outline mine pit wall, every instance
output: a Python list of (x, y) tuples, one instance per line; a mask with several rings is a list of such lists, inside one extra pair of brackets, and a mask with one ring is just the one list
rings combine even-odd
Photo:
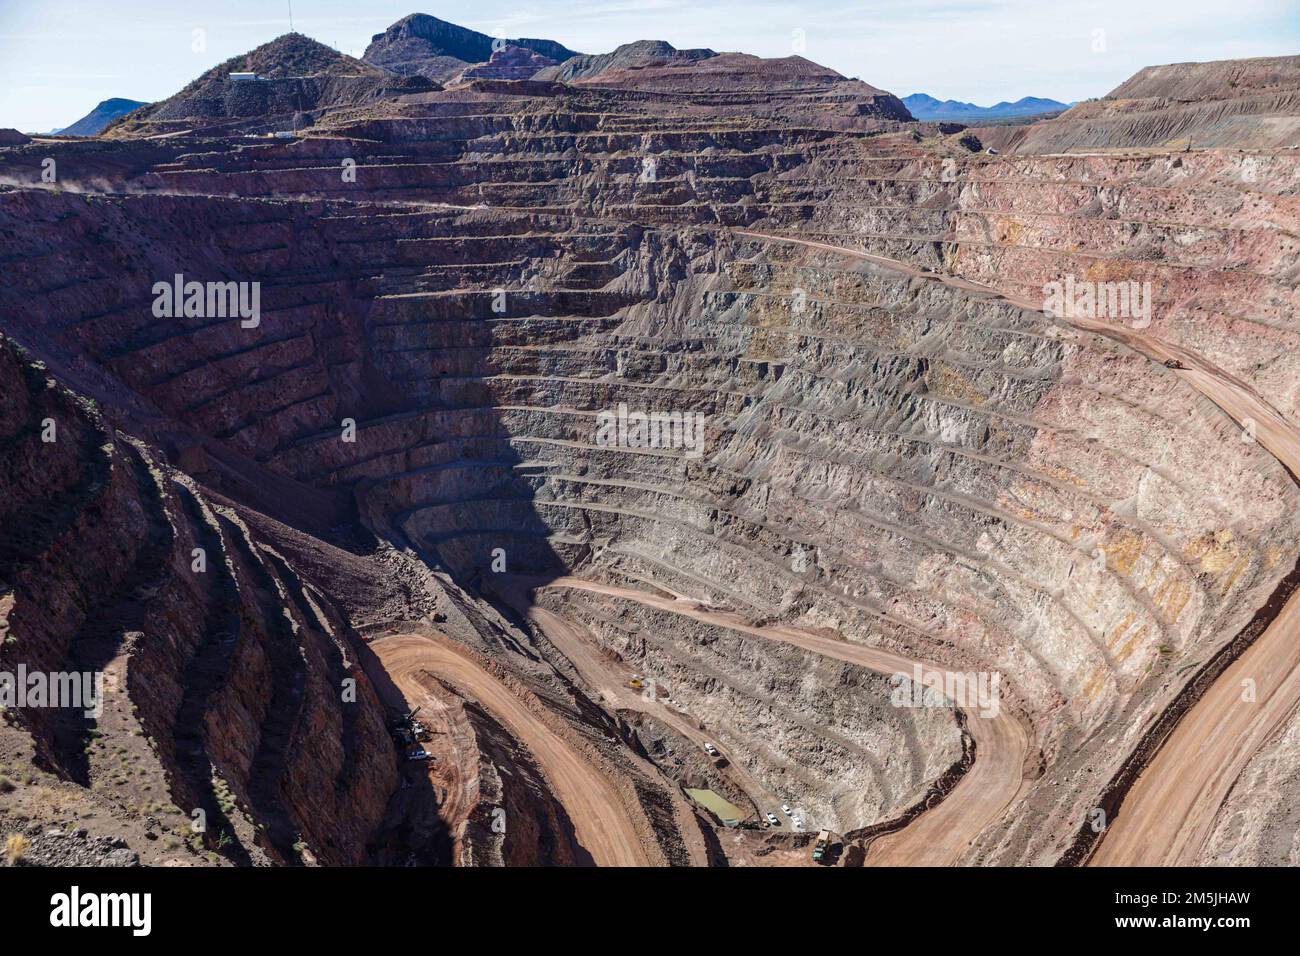
[[(1170, 375), (1153, 396), (1146, 362), (1103, 343), (1067, 344), (1042, 322), (1030, 337), (1046, 340), (1027, 351), (991, 329), (982, 336), (999, 350), (986, 366), (969, 361), (981, 341), (970, 329), (953, 331), (920, 372), (927, 388), (908, 399), (937, 414), (916, 419), (942, 435), (939, 445), (977, 449), (966, 470), (983, 456), (1024, 466), (974, 479), (969, 505), (946, 489), (944, 511), (967, 509), (980, 500), (1018, 509), (1017, 521), (1004, 516), (996, 536), (960, 542), (959, 554), (986, 553), (996, 541), (995, 561), (984, 566), (1004, 577), (992, 591), (972, 575), (963, 590), (988, 599), (960, 609), (956, 620), (981, 621), (986, 636), (999, 624), (988, 608), (1008, 603), (1022, 615), (993, 658), (1010, 684), (1013, 701), (1036, 701), (1041, 761), (1049, 766), (1073, 752), (1123, 707), (1135, 709), (1129, 726), (1140, 728), (1168, 699), (1181, 663), (1205, 654), (1247, 619), (1294, 544), (1290, 485), (1272, 460), (1256, 447), (1240, 452), (1220, 414)], [(762, 576), (754, 576), (752, 560), (717, 566), (726, 549), (719, 519), (687, 504), (711, 483), (704, 476), (722, 457), (712, 448), (686, 500), (646, 488), (606, 486), (600, 510), (590, 500), (579, 509), (585, 523), (575, 523), (573, 504), (586, 500), (569, 480), (549, 479), (530, 505), (559, 535), (611, 543), (610, 552), (638, 554), (638, 540), (653, 557), (642, 572), (698, 596), (712, 581), (718, 600), (748, 604), (760, 613), (782, 607), (779, 597), (761, 600)], [(906, 525), (930, 514), (923, 485), (899, 497), (897, 511), (875, 529), (933, 550), (937, 530), (950, 537), (955, 527), (941, 522), (918, 538)], [(804, 619), (876, 642), (882, 636), (859, 630), (861, 613), (848, 615), (829, 597), (794, 608)], [(1016, 389), (995, 382), (1013, 355), (1030, 370), (1045, 360), (1056, 367), (1037, 386), (1032, 375)], [(948, 638), (929, 637), (945, 659), (990, 664), (957, 630)], [(1253, 488), (1247, 526), (1228, 531), (1226, 509), (1199, 500), (1228, 501), (1243, 487)], [(939, 575), (948, 559), (939, 548), (923, 566), (931, 591), (962, 573), (968, 559)], [(1073, 792), (1080, 804), (1044, 811), (1077, 818), (1106, 780), (1104, 770)], [(922, 280), (914, 293), (929, 313), (953, 305), (954, 294)], [(959, 307), (1003, 321), (1015, 311), (958, 297)], [(1109, 448), (1154, 449), (1161, 457), (1158, 467)], [(1049, 733), (1062, 715), (1040, 709), (1055, 699), (1070, 716), (1065, 729)], [(655, 457), (601, 451), (593, 460), (652, 461)], [(674, 546), (674, 534), (687, 542), (707, 526), (711, 546)], [(851, 298), (860, 275), (839, 278), (835, 296)], [(807, 540), (837, 542), (834, 525), (822, 524)], [(745, 448), (736, 459), (764, 462), (769, 475), (776, 460)], [(990, 394), (999, 398), (996, 429), (977, 410), (991, 405)], [(1188, 473), (1212, 484), (1208, 492), (1181, 487)], [(1086, 560), (1096, 547), (1108, 554), (1105, 572)], [(1080, 409), (1093, 408), (1086, 439), (1078, 426)], [(883, 638), (916, 648), (916, 624), (908, 636)], [(1114, 738), (1092, 744), (1104, 756), (1114, 755)], [(615, 491), (628, 503), (612, 514), (607, 504)], [(816, 379), (792, 393), (818, 397)], [(912, 574), (916, 559), (908, 558), (893, 573)], [(760, 589), (733, 587), (743, 574)], [(740, 537), (752, 554), (754, 531)], [(797, 381), (787, 366), (782, 381)], [(968, 519), (957, 527), (981, 528)]]
[[(1148, 334), (1201, 355), (1254, 387), (1293, 420), (1297, 420), (1295, 238), (1300, 164), (1290, 155), (1209, 152), (1145, 157), (1017, 157), (1005, 160), (974, 159), (949, 166), (949, 184), (939, 163), (911, 170), (946, 214), (928, 249), (878, 235), (879, 216), (844, 201), (827, 203), (799, 231), (811, 237), (961, 275), (1031, 301), (1042, 301), (1044, 284), (1070, 274), (1080, 281), (1150, 281), (1155, 301)], [(1128, 423), (1093, 400), (1059, 389), (1045, 409), (1082, 418), (1086, 432), (1119, 448), (1148, 451), (1137, 486), (1131, 468), (1115, 458), (1109, 475), (1092, 467), (1088, 480), (1149, 524), (1137, 540), (1108, 531), (1107, 568), (1133, 580), (1146, 578), (1153, 599), (1175, 626), (1145, 652), (1151, 674), (1106, 722), (1132, 730), (1103, 740), (1065, 739), (1044, 754), (1060, 766), (1047, 778), (1069, 781), (1052, 796), (1045, 786), (1030, 794), (1022, 820), (983, 839), (978, 856), (990, 862), (1054, 862), (1066, 847), (1041, 837), (1055, 829), (1039, 815), (1079, 822), (1090, 811), (1084, 796), (1107, 777), (1095, 774), (1098, 758), (1132, 751), (1186, 679), (1238, 633), (1296, 559), (1295, 486), (1258, 444), (1234, 442), (1242, 430), (1202, 399), (1168, 381), (1170, 374), (1129, 353), (1107, 358), (1104, 350), (1079, 350), (1065, 373), (1099, 381), (1109, 393), (1138, 398), (1147, 414)], [(1152, 538), (1177, 545), (1173, 554), (1195, 577), (1152, 562)], [(1058, 466), (1063, 449), (1059, 437), (1035, 441), (1035, 459)], [(1277, 759), (1286, 747), (1277, 745), (1253, 772), (1289, 775)], [(1237, 808), (1227, 826), (1258, 834), (1258, 817)], [(1114, 634), (1114, 652), (1134, 653), (1130, 639)], [(1252, 852), (1278, 854), (1256, 835)], [(1188, 422), (1199, 421), (1200, 439), (1187, 434)], [(889, 184), (914, 193), (917, 183)]]
[[(1169, 377), (1169, 391), (1151, 394), (1144, 364), (1105, 347), (1094, 353), (1065, 345), (1047, 325), (932, 283), (846, 267), (836, 256), (794, 258), (755, 243), (719, 250), (706, 234), (658, 232), (621, 253), (611, 236), (621, 289), (521, 296), (499, 317), (486, 294), (439, 295), (448, 278), (431, 276), (427, 295), (309, 301), (294, 287), (281, 292), (291, 306), (246, 340), (238, 330), (186, 336), (173, 353), (166, 339), (116, 366), (163, 406), (300, 478), (318, 481), (369, 481), (358, 493), (431, 556), (467, 579), (484, 570), (493, 547), (506, 547), (512, 572), (539, 572), (589, 560), (603, 548), (657, 559), (645, 573), (759, 615), (775, 615), (1004, 675), (1008, 695), (1045, 729), (1054, 707), (1065, 706), (1087, 733), (1105, 719), (1162, 645), (1163, 605), (1188, 604), (1190, 623), (1205, 602), (1180, 560), (1163, 558), (1165, 524), (1199, 526), (1202, 504), (1173, 476), (1212, 468), (1224, 501), (1254, 487), (1255, 529), (1267, 528), (1280, 503), (1258, 449), (1246, 451), (1263, 477), (1240, 471), (1239, 457), (1204, 453), (1233, 437)], [(592, 411), (620, 403), (704, 412), (710, 444), (703, 461), (594, 446)], [(278, 252), (285, 272), (311, 282), (304, 259), (353, 262), (359, 276), (366, 257), (380, 255), (397, 267), (458, 249), (445, 243), (373, 244), (364, 254), (329, 239), (329, 227)], [(235, 393), (207, 371), (171, 371), (196, 346), (229, 365), (229, 381), (264, 376), (279, 408), (235, 404)], [(1180, 545), (1234, 577), (1238, 591), (1254, 586), (1258, 559), (1229, 553), (1235, 541), (1208, 527)], [(254, 254), (234, 248), (250, 275), (266, 265), (265, 236), (308, 236), (289, 205), (239, 202), (229, 208), (244, 216), (291, 217), (259, 225)], [(360, 393), (367, 368), (416, 408), (392, 404), (358, 415), (358, 442), (346, 446), (332, 429)], [(334, 348), (338, 363), (313, 371), (314, 340), (325, 341), (334, 301), (353, 324)], [(1150, 589), (1093, 570), (1080, 542), (1104, 547)], [(413, 237), (454, 227), (445, 217), (391, 217), (375, 226)], [(1141, 474), (1138, 519), (1108, 531), (1111, 503), (1133, 497), (1122, 476)], [(1109, 446), (1143, 448), (1158, 434), (1166, 467), (1153, 474)], [(860, 513), (833, 517), (811, 492), (815, 484), (864, 505)], [(1089, 433), (1128, 436), (1090, 450), (1076, 417), (1109, 394)], [(473, 262), (489, 250), (513, 263), (514, 240), (476, 247), (461, 240), (458, 255)], [(789, 567), (796, 544), (814, 549), (812, 581)], [(1074, 745), (1068, 733), (1039, 741), (1046, 764)], [(1079, 612), (1079, 603), (1127, 609), (1113, 621), (1096, 611)], [(72, 333), (100, 350), (93, 318)], [(517, 243), (526, 262), (545, 246), (528, 236)], [(1131, 614), (1112, 649), (1096, 629), (1117, 627)], [(269, 375), (255, 369), (304, 362), (307, 369)], [(467, 302), (480, 324), (455, 318)], [(1176, 408), (1210, 416), (1183, 423)], [(1062, 577), (1076, 594), (1053, 598)], [(804, 292), (804, 310), (792, 309), (796, 289)], [(1173, 646), (1194, 640), (1179, 627)], [(544, 302), (554, 316), (529, 317)]]
[[(1021, 413), (995, 420), (982, 442), (1008, 429), (1025, 432), (1028, 442), (1009, 445), (998, 458), (1018, 466), (978, 498), (1013, 506), (1019, 518), (1058, 526), (1057, 541), (1084, 550), (1074, 559), (1056, 543), (1047, 552), (1010, 526), (979, 546), (981, 553), (996, 539), (1006, 569), (1040, 581), (1070, 615), (1054, 626), (1013, 629), (1012, 649), (1020, 644), (1032, 659), (1003, 659), (998, 668), (1039, 708), (1033, 727), (1070, 726), (1062, 736), (1040, 738), (1038, 757), (1050, 770), (1045, 782), (1068, 780), (1069, 788), (1040, 785), (1013, 834), (990, 834), (988, 846), (1015, 840), (1036, 855), (994, 859), (1051, 862), (1061, 847), (1043, 849), (1036, 835), (1055, 829), (1036, 814), (1046, 812), (1067, 821), (1084, 819), (1089, 808), (1085, 794), (1101, 792), (1110, 772), (1095, 773), (1099, 763), (1114, 770), (1113, 753), (1131, 748), (1180, 686), (1179, 673), (1198, 664), (1239, 631), (1295, 558), (1294, 487), (1282, 469), (1257, 445), (1242, 445), (1238, 430), (1203, 398), (1132, 354), (1090, 341), (1085, 349), (1073, 344), (1062, 351), (1060, 380)], [(970, 391), (969, 370), (957, 367), (960, 377), (929, 375), (927, 394), (942, 402), (945, 392), (974, 409), (1006, 407), (1007, 392), (990, 401), (985, 387)], [(1108, 726), (1134, 727), (1127, 737), (1099, 739), (1095, 729)], [(1048, 679), (1045, 691), (1024, 692), (1036, 668)], [(1107, 553), (1105, 574), (1085, 560), (1096, 547)], [(1067, 721), (1040, 708), (1054, 698), (1066, 704)], [(1041, 618), (1042, 606), (1030, 601), (1021, 613)], [(957, 640), (946, 660), (972, 646), (968, 640)], [(970, 579), (960, 592), (979, 595), (980, 582)], [(802, 269), (800, 283), (815, 296)]]
[(630, 668), (655, 681), (657, 693), (671, 697), (770, 791), (807, 812), (808, 826), (847, 831), (886, 819), (912, 803), (961, 755), (961, 736), (949, 708), (897, 708), (891, 705), (891, 679), (796, 648), (762, 640), (619, 599), (565, 590), (542, 592), (537, 602), (560, 615), (579, 622)]
[[(869, 202), (833, 183), (847, 160), (826, 168), (829, 196), (805, 221), (785, 229), (972, 279), (1014, 296), (1042, 303), (1045, 284), (1071, 275), (1079, 282), (1150, 281), (1154, 303), (1147, 335), (1188, 348), (1254, 386), (1293, 420), (1300, 416), (1300, 376), (1296, 375), (1298, 283), (1296, 230), (1300, 219), (1300, 160), (1292, 153), (1203, 152), (1138, 156), (1032, 156), (931, 159), (892, 165), (871, 160), (865, 169), (880, 179), (868, 192)], [(916, 210), (895, 211), (893, 204), (923, 204), (927, 223)]]
[[(32, 671), (51, 672), (82, 669), (63, 666), (74, 659), (74, 642), (101, 605), (109, 602), (135, 563), (148, 528), (144, 501), (151, 489), (140, 488), (134, 449), (110, 431), (7, 340), (0, 344), (0, 373), (3, 377), (4, 471), (0, 576), (7, 595), (6, 639), (0, 649), (5, 671), (15, 673), (20, 663)], [(58, 712), (32, 707), (22, 713), (43, 762), (66, 773), (85, 770), (71, 746), (57, 746)], [(54, 441), (42, 440), (52, 424)]]
[[(279, 343), (201, 336), (129, 350), (97, 328), (102, 302), (125, 309), (130, 298), (97, 281), (52, 288), (37, 281), (42, 265), (14, 268), (19, 281), (85, 320), (67, 333), (117, 359), (116, 369), (161, 404), (289, 473), (318, 482), (355, 482), (366, 506), (467, 578), (504, 539), (517, 571), (559, 564), (604, 571), (613, 564), (740, 610), (1003, 675), (1006, 698), (1035, 736), (1031, 775), (1046, 771), (1012, 832), (991, 834), (980, 858), (1051, 863), (1047, 834), (1073, 832), (1119, 757), (1175, 691), (1179, 675), (1233, 635), (1296, 556), (1295, 491), (1272, 459), (1175, 377), (1107, 342), (1071, 338), (1039, 318), (977, 296), (759, 242), (730, 246), (691, 226), (752, 223), (964, 275), (1033, 299), (1065, 271), (1090, 279), (1151, 278), (1158, 299), (1152, 332), (1207, 356), (1294, 412), (1293, 331), (1296, 162), (1290, 159), (1197, 153), (1175, 158), (926, 158), (802, 132), (664, 134), (654, 141), (658, 180), (637, 182), (641, 135), (544, 140), (522, 115), (410, 124), (410, 156), (423, 161), (514, 154), (499, 163), (460, 162), (438, 173), (391, 164), (365, 171), (375, 196), (532, 205), (503, 224), (472, 214), (382, 214), (319, 203), (228, 203), (223, 254), (248, 275), (271, 269), (292, 277), (277, 299)], [(247, 171), (215, 170), (204, 156), (182, 157), (152, 185), (203, 191), (334, 190), (334, 163), (300, 168), (365, 144), (308, 142), (239, 153)], [(710, 439), (702, 461), (594, 446), (592, 412), (619, 403), (704, 411)], [(544, 210), (581, 197), (598, 209), (666, 227), (594, 230), (605, 238), (539, 240), (528, 232), (572, 232)], [(486, 289), (534, 276), (568, 291), (512, 296), (508, 315), (493, 314)], [(336, 441), (337, 420), (364, 394), (384, 397), (360, 415), (357, 445)], [(24, 222), (85, 200), (4, 197)], [(231, 388), (251, 373), (277, 407), (241, 409)], [(195, 350), (229, 369), (229, 386), (177, 363)], [(108, 222), (86, 238), (113, 248), (124, 232), (159, 228), (133, 221), (129, 231)], [(354, 277), (324, 293), (310, 283), (323, 262)], [(798, 545), (812, 551), (811, 573), (790, 567)], [(330, 362), (314, 368), (306, 356), (335, 342)], [(1135, 730), (1122, 740), (1104, 733), (1117, 720)], [(384, 121), (371, 132), (398, 133), (405, 121)], [(1260, 318), (1226, 325), (1216, 312)]]
[[(323, 598), (307, 598), (289, 566), (261, 548), (231, 509), (215, 510), (191, 482), (161, 466), (156, 452), (111, 429), (91, 406), (60, 389), (6, 342), (0, 350), (6, 422), (19, 426), (7, 439), (3, 501), (14, 510), (4, 517), (4, 578), (11, 602), (0, 660), (10, 672), (19, 664), (42, 671), (100, 669), (116, 654), (126, 653), (124, 694), (166, 773), (170, 798), (187, 817), (195, 807), (206, 810), (213, 848), (240, 862), (294, 862), (300, 840), (321, 863), (363, 863), (367, 839), (380, 821), (388, 795), (396, 785), (394, 761), (379, 702), (345, 650), (347, 637), (322, 618), (307, 620), (299, 610)], [(96, 722), (38, 708), (19, 712), (43, 764), (66, 779), (113, 790), (112, 783), (95, 779), (81, 750)], [(52, 416), (60, 429), (56, 443), (39, 443), (39, 419)], [(201, 577), (191, 569), (193, 547), (205, 547), (209, 570)], [(357, 703), (341, 704), (343, 677), (357, 679)], [(218, 778), (233, 798), (218, 796)], [(217, 846), (221, 832), (233, 839)]]

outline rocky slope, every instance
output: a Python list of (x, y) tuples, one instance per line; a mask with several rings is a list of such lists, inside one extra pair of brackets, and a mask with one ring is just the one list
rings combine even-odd
[(465, 82), (478, 79), (517, 80), (532, 79), (541, 71), (556, 64), (553, 59), (517, 46), (505, 46), (493, 52), (488, 62), (468, 67), (453, 82)]
[[(212, 131), (252, 133), (310, 125), (311, 118), (332, 108), (368, 102), (389, 88), (404, 85), (393, 74), (347, 56), (301, 34), (288, 34), (212, 68), (172, 97), (132, 112), (109, 126), (114, 136), (154, 135), (201, 129)], [(241, 83), (230, 79), (231, 72), (255, 73), (258, 79)]]
[(395, 23), (384, 32), (374, 35), (362, 58), (365, 62), (404, 76), (420, 76), (439, 81), (450, 80), (472, 64), (486, 63), (498, 50), (511, 46), (527, 50), (556, 63), (580, 55), (555, 41), (536, 39), (499, 39), (423, 14), (412, 14)]
[[(28, 749), (36, 769), (83, 788), (84, 816), (167, 817), (167, 829), (197, 849), (215, 850), (236, 861), (362, 863), (365, 841), (381, 820), (397, 777), (381, 709), (357, 662), (346, 617), (298, 569), (285, 542), (257, 533), (243, 510), (204, 493), (191, 479), (166, 466), (157, 452), (106, 423), (93, 403), (78, 399), (9, 341), (0, 350), (4, 419), (3, 529), (0, 666), (8, 675), (20, 672), (104, 672), (107, 692), (100, 716), (30, 707), (9, 711), (0, 733), (7, 763)], [(0, 815), (39, 814), (41, 808), (21, 801)], [(189, 825), (201, 810), (206, 828), (196, 833)], [(346, 681), (356, 682), (352, 702), (343, 702)]]
[(979, 132), (991, 145), (1021, 153), (1045, 153), (1102, 149), (1177, 149), (1192, 146), (1199, 148), (1273, 148), (1295, 146), (1300, 138), (1300, 57), (1277, 57), (1155, 66), (1144, 69), (1103, 98), (1078, 104), (1057, 118), (1023, 129)]
[[(790, 799), (817, 822), (868, 841), (946, 794), (970, 766), (972, 729), (949, 702), (897, 707), (888, 675), (753, 632), (809, 635), (1001, 678), (1001, 702), (1027, 740), (1021, 789), (961, 861), (1050, 864), (1063, 859), (1123, 765), (1196, 671), (1244, 630), (1300, 559), (1300, 491), (1280, 462), (1174, 369), (1043, 313), (1050, 282), (1149, 282), (1149, 312), (1115, 318), (1198, 354), (1299, 419), (1294, 329), (1300, 159), (1285, 151), (1063, 157), (975, 155), (937, 125), (915, 123), (896, 97), (805, 61), (641, 51), (649, 60), (570, 61), (526, 81), (474, 76), (453, 90), (400, 91), (320, 112), (299, 139), (252, 144), (215, 136), (13, 147), (0, 153), (0, 233), (7, 278), (0, 297), (4, 326), (127, 436), (109, 451), (89, 423), (75, 448), (13, 480), (30, 500), (48, 467), (72, 487), (91, 462), (122, 483), (118, 574), (164, 575), (158, 559), (175, 507), (143, 480), (155, 459), (195, 524), (226, 560), (250, 660), (289, 690), (243, 710), (217, 692), (187, 705), (239, 724), (261, 748), (221, 735), (219, 755), (277, 851), (310, 824), (310, 770), (286, 764), (294, 687), (327, 730), (337, 708), (287, 646), (330, 662), (327, 637), (354, 648), (385, 702), (438, 701), (437, 768), (376, 815), (373, 799), (348, 834), (348, 852), (398, 859), (582, 863), (541, 738), (607, 779), (645, 859), (676, 864), (709, 855), (707, 818), (683, 809), (682, 785), (701, 781), (762, 811)], [(175, 276), (260, 283), (261, 321), (152, 314), (153, 284)], [(400, 631), (409, 687), (391, 687), (348, 627)], [(701, 424), (652, 445), (600, 428), (619, 409)], [(36, 719), (28, 733), (61, 776), (79, 781), (58, 735)], [(462, 646), (472, 663), (441, 674), (411, 635)], [(502, 803), (527, 821), (514, 845), (483, 824)], [(82, 623), (71, 611), (38, 646), (58, 660)], [(529, 746), (518, 729), (522, 711), (492, 708), (502, 686), (544, 727)], [(1291, 750), (1279, 743), (1251, 768), (1262, 780), (1286, 776)], [(517, 609), (520, 592), (573, 631), (560, 637)], [(636, 709), (619, 697), (645, 677), (668, 690)], [(545, 587), (562, 574), (619, 588), (616, 594)], [(70, 170), (59, 191), (37, 188), (42, 158)], [(666, 611), (636, 594), (718, 610), (715, 619)], [(706, 739), (724, 750), (706, 769), (683, 758)], [(193, 767), (176, 757), (185, 801), (201, 798)], [(276, 628), (295, 635), (262, 660), (255, 651)], [(123, 581), (106, 575), (93, 601), (121, 600)], [(166, 742), (170, 712), (160, 707), (145, 730)], [(46, 552), (18, 536), (15, 567)]]
[(698, 60), (710, 58), (717, 55), (714, 51), (706, 49), (679, 50), (664, 41), (639, 41), (619, 46), (608, 54), (574, 56), (537, 74), (539, 79), (567, 82), (593, 79), (608, 73), (676, 65), (684, 67)]

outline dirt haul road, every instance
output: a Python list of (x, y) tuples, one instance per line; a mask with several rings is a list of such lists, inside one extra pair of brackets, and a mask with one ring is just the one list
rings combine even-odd
[[(1015, 799), (1023, 781), (1022, 770), (1028, 746), (1027, 734), (1020, 724), (1006, 709), (985, 717), (974, 707), (964, 709), (968, 730), (976, 742), (976, 760), (949, 795), (903, 829), (875, 842), (867, 854), (866, 865), (955, 865), (983, 829), (1000, 816)], [(696, 600), (661, 596), (649, 592), (598, 583), (572, 577), (559, 577), (547, 587), (580, 589), (628, 600), (748, 635), (795, 646), (883, 674), (912, 674), (916, 664), (927, 677), (947, 674), (946, 669), (923, 662), (917, 662), (883, 650), (786, 626), (753, 627), (733, 613), (705, 610)]]
[[(627, 687), (626, 682), (631, 676), (631, 671), (622, 674), (598, 652), (596, 639), (590, 636), (582, 626), (539, 607), (529, 607), (525, 612), (530, 620), (570, 662), (588, 684), (593, 687), (609, 707), (646, 713), (694, 743), (703, 751), (705, 743), (713, 741), (688, 718), (654, 696), (647, 700), (640, 691)], [(761, 816), (761, 810), (778, 808), (782, 801), (764, 787), (740, 765), (730, 758), (726, 773), (745, 793), (757, 816)]]
[[(1300, 702), (1300, 593), (1295, 592), (1267, 628), (1184, 715), (1132, 787), (1089, 862), (1098, 866), (1196, 865), (1233, 786), (1257, 750), (1286, 723)], [(1122, 342), (1156, 361), (1176, 360), (1185, 367), (1176, 371), (1247, 430), (1295, 476), (1300, 475), (1300, 431), (1248, 385), (1183, 348), (1168, 345), (1134, 331), (1085, 320), (1069, 320), (1072, 324)], [(1255, 700), (1243, 700), (1243, 681), (1254, 681)]]
[[(1224, 801), (1251, 757), (1289, 718), (1300, 704), (1300, 594), (1297, 590), (1267, 628), (1182, 717), (1132, 787), (1089, 861), (1091, 865), (1188, 865), (1197, 863)], [(1055, 318), (1058, 323), (1115, 340), (1157, 362), (1175, 361), (1183, 366), (1174, 371), (1231, 417), (1295, 476), (1300, 476), (1300, 430), (1248, 384), (1191, 352), (1128, 328), (1082, 318)], [(902, 262), (818, 242), (747, 231), (743, 235), (831, 251), (962, 288), (998, 296), (1023, 308), (1042, 312), (1041, 304), (1000, 295), (997, 290), (963, 280), (923, 272)], [(1255, 681), (1255, 701), (1243, 700), (1243, 680)]]
[(410, 634), (381, 638), (369, 645), (395, 684), (411, 699), (425, 695), (418, 678), (427, 672), (476, 700), (527, 748), (572, 821), (579, 842), (599, 866), (645, 866), (653, 863), (643, 847), (632, 819), (605, 771), (589, 762), (570, 744), (544, 723), (512, 690), (445, 638)]
[[(567, 658), (584, 682), (596, 692), (608, 710), (634, 710), (653, 715), (689, 739), (693, 736), (702, 740), (701, 733), (665, 704), (656, 700), (645, 701), (640, 692), (625, 686), (630, 674), (622, 674), (596, 650), (596, 643), (584, 627), (541, 608), (529, 605), (526, 587), (506, 585), (495, 588), (505, 601), (521, 612)], [(667, 788), (680, 834), (692, 866), (709, 866), (709, 853), (693, 809), (680, 789), (670, 783)], [(654, 764), (647, 760), (642, 763), (651, 774), (657, 773)]]

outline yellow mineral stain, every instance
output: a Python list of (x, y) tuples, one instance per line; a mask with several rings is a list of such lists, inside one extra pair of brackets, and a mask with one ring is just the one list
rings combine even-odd
[(1105, 673), (1100, 669), (1094, 669), (1091, 676), (1084, 686), (1082, 692), (1083, 696), (1090, 701), (1095, 700), (1105, 681)]
[(1128, 575), (1145, 549), (1145, 542), (1142, 536), (1127, 529), (1119, 529), (1104, 545), (1108, 567), (1122, 574)]
[(1232, 588), (1240, 576), (1248, 566), (1250, 562), (1247, 557), (1243, 557), (1234, 564), (1229, 573), (1225, 576), (1222, 589), (1222, 594), (1226, 595)]
[(1073, 473), (1059, 466), (1047, 466), (1048, 473), (1059, 480), (1073, 484), (1079, 487), (1087, 487), (1087, 482)]
[(1020, 245), (1025, 229), (1024, 224), (1018, 221), (999, 217), (996, 221), (1000, 242), (1012, 245)]
[(1108, 648), (1113, 648), (1120, 639), (1131, 626), (1134, 622), (1135, 615), (1131, 612), (1124, 617), (1120, 623), (1111, 633), (1105, 642)]
[(975, 405), (981, 405), (988, 400), (988, 395), (978, 389), (952, 366), (942, 363), (935, 363), (932, 367), (929, 383), (932, 389), (938, 392)]
[(1228, 569), (1240, 559), (1240, 552), (1235, 543), (1235, 536), (1229, 529), (1222, 529), (1211, 534), (1205, 534), (1193, 540), (1187, 548), (1187, 556), (1191, 559), (1200, 559), (1200, 571), (1210, 574), (1220, 574)]
[(1124, 259), (1109, 259), (1099, 258), (1093, 260), (1085, 272), (1085, 278), (1089, 281), (1114, 281), (1130, 278), (1133, 274), (1137, 264), (1130, 260)]
[(1121, 663), (1127, 659), (1137, 647), (1141, 646), (1143, 638), (1147, 632), (1147, 627), (1144, 625), (1137, 629), (1127, 642), (1116, 652), (1114, 656), (1116, 663)]
[(1153, 595), (1153, 602), (1162, 612), (1171, 624), (1176, 624), (1191, 595), (1191, 589), (1189, 585), (1173, 577), (1165, 579)]

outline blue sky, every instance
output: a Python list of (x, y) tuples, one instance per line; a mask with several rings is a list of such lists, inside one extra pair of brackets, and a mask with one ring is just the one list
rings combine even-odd
[[(585, 52), (602, 52), (634, 39), (665, 39), (677, 46), (701, 46), (773, 56), (789, 55), (801, 30), (808, 58), (902, 95), (920, 91), (986, 105), (1031, 94), (1070, 101), (1104, 94), (1142, 66), (1160, 63), (1300, 53), (1300, 0), (858, 0), (711, 2), (705, 0), (565, 0), (558, 2), (479, 0), (471, 4), (414, 0), (295, 0), (293, 10), (297, 30), (358, 57), (373, 34), (410, 12), (423, 12), (495, 35), (546, 37)], [(0, 0), (0, 126), (39, 132), (70, 123), (112, 95), (141, 100), (163, 99), (210, 67), (288, 30), (288, 0)]]

